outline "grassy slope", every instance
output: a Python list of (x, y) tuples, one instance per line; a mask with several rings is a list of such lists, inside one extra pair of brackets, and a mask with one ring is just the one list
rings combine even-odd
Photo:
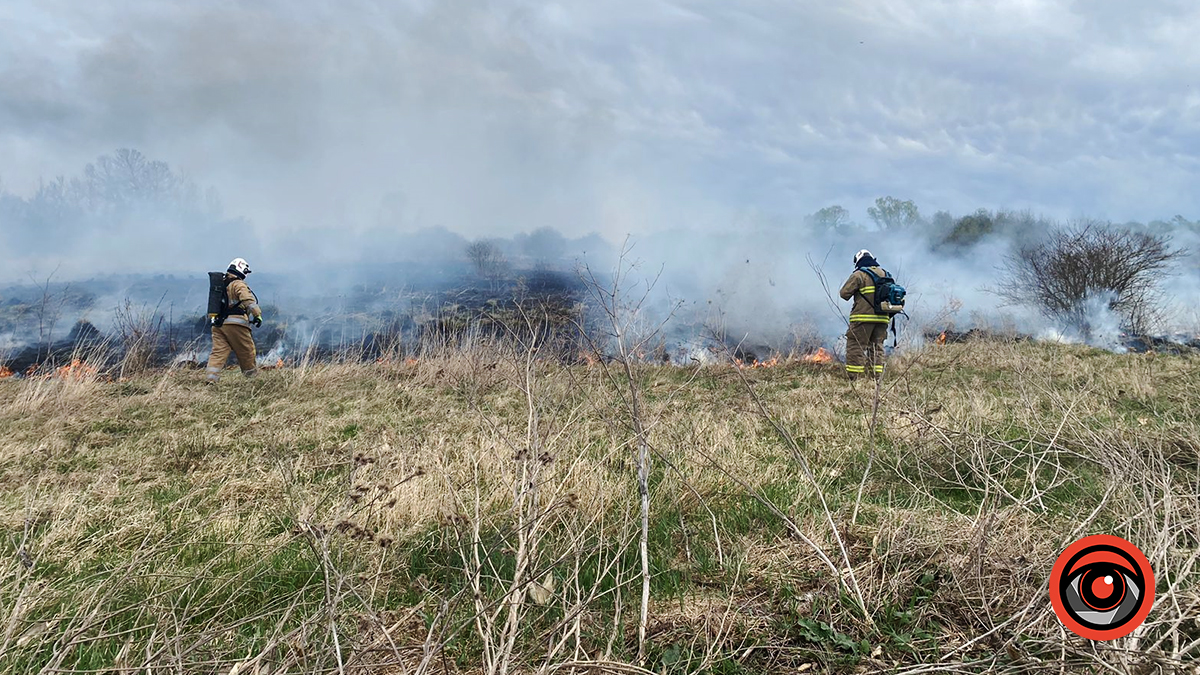
[[(123, 383), (0, 380), (0, 668), (7, 672), (154, 665), (191, 672), (228, 671), (233, 664), (307, 672), (365, 668), (475, 671), (486, 660), (501, 661), (510, 635), (514, 670), (577, 660), (633, 661), (636, 651), (638, 588), (636, 471), (623, 384), (599, 367), (521, 366), (519, 356), (479, 350), (406, 364), (332, 365), (268, 372), (253, 382), (229, 377), (213, 392), (193, 370), (157, 373)], [(1193, 566), (1200, 528), (1195, 504), (1200, 408), (1194, 395), (1198, 361), (1185, 357), (1117, 355), (1065, 346), (968, 344), (934, 348), (894, 361), (882, 392), (876, 434), (870, 441), (873, 387), (847, 384), (836, 367), (800, 364), (746, 371), (647, 367), (640, 371), (652, 446), (650, 542), (653, 578), (646, 666), (657, 672), (792, 672), (808, 664), (835, 671), (886, 670), (941, 659), (976, 670), (1030, 667), (1036, 658), (1084, 668), (1096, 658), (1124, 667), (1133, 656), (1064, 638), (1045, 598), (1045, 581), (1057, 552), (1076, 536), (1107, 531), (1131, 539), (1149, 553), (1170, 601), (1159, 601), (1141, 641), (1112, 644), (1172, 660), (1194, 659), (1198, 609)], [(841, 569), (842, 584), (798, 534), (813, 542)], [(761, 415), (745, 384), (760, 396), (772, 419)], [(771, 420), (793, 438), (800, 460)]]

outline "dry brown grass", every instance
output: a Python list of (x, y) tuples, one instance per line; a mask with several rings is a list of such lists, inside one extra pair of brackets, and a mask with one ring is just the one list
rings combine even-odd
[[(527, 359), (520, 346), (478, 340), (376, 364), (307, 363), (207, 389), (198, 371), (159, 371), (122, 382), (57, 379), (0, 382), (0, 668), (12, 672), (135, 671), (247, 672), (581, 672), (589, 662), (632, 673), (638, 598), (636, 442), (618, 392), (601, 368)], [(874, 465), (865, 477), (873, 386), (845, 382), (837, 367), (796, 363), (738, 373), (728, 366), (686, 369), (641, 365), (647, 437), (653, 452), (651, 539), (654, 579), (646, 665), (656, 672), (794, 672), (805, 664), (833, 671), (985, 670), (1182, 668), (1200, 655), (1197, 578), (1200, 407), (1194, 395), (1195, 358), (1112, 354), (1055, 345), (968, 343), (922, 350), (894, 360), (882, 390)], [(1046, 580), (1056, 554), (1074, 538), (1100, 531), (1124, 536), (1146, 550), (1164, 584), (1145, 629), (1113, 644), (1089, 644), (1063, 634), (1046, 601)], [(746, 388), (750, 386), (814, 472), (809, 481)], [(871, 621), (845, 593), (851, 578), (861, 590)], [(836, 579), (815, 552), (820, 551), (840, 570)]]

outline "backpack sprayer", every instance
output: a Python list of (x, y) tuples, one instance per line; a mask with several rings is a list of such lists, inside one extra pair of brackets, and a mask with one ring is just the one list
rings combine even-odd
[(893, 347), (897, 347), (898, 335), (895, 322), (896, 315), (900, 314), (908, 318), (904, 310), (906, 295), (906, 289), (897, 283), (884, 268), (882, 276), (876, 274), (866, 267), (860, 268), (871, 278), (875, 286), (875, 292), (873, 296), (874, 311), (878, 314), (885, 314), (890, 316), (891, 331), (893, 335)]
[(209, 290), (207, 311), (210, 325), (217, 328), (222, 325), (229, 312), (227, 293), (226, 272), (209, 272)]

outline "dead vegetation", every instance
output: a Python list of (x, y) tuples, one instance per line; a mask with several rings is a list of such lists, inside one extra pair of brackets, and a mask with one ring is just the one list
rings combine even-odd
[[(527, 330), (522, 341), (476, 336), (372, 363), (302, 362), (207, 390), (194, 370), (149, 371), (119, 382), (84, 376), (0, 380), (0, 668), (7, 672), (438, 673), (1191, 672), (1200, 652), (1197, 552), (1200, 541), (1200, 411), (1192, 390), (1197, 361), (1186, 356), (1117, 355), (1075, 346), (967, 341), (915, 351), (894, 360), (881, 388), (849, 385), (835, 365), (788, 360), (761, 370), (723, 364), (686, 369), (631, 360), (573, 366), (539, 356), (549, 343)], [(1101, 531), (1125, 537), (1145, 550), (1160, 581), (1154, 611), (1139, 632), (1112, 643), (1090, 643), (1063, 632), (1050, 607), (1045, 587), (1054, 558), (1072, 539)], [(643, 622), (643, 579), (650, 581)]]

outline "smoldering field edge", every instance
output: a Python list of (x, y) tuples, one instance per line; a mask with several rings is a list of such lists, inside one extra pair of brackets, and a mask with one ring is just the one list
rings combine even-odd
[[(627, 280), (647, 289), (642, 320), (664, 324), (661, 346), (670, 361), (684, 364), (711, 356), (712, 341), (744, 345), (757, 358), (834, 346), (846, 319), (834, 292), (844, 270), (830, 257), (838, 245), (830, 242), (823, 258), (788, 251), (776, 241), (789, 235), (783, 227), (701, 239), (675, 231), (642, 240), (628, 240), (618, 253), (593, 240), (590, 259), (564, 260), (570, 242), (553, 232), (534, 233), (554, 244), (532, 247), (515, 242), (477, 241), (420, 262), (319, 267), (301, 276), (264, 272), (251, 279), (267, 308), (269, 329), (259, 333), (260, 350), (272, 361), (304, 355), (359, 352), (372, 358), (387, 350), (414, 349), (432, 333), (446, 339), (471, 324), (502, 324), (516, 306), (533, 307), (558, 329), (580, 331), (596, 323), (588, 287), (609, 284), (603, 266), (617, 264)], [(1117, 351), (1149, 344), (1190, 344), (1200, 337), (1193, 300), (1200, 286), (1189, 282), (1196, 257), (1186, 249), (1171, 248), (1171, 237), (1108, 224), (1087, 224), (1044, 233), (1112, 231), (1117, 238), (1163, 242), (1153, 267), (1136, 270), (1140, 281), (1135, 293), (1094, 284), (1091, 280), (1106, 278), (1086, 265), (1105, 270), (1116, 258), (1089, 259), (1058, 251), (1073, 267), (1054, 259), (1042, 269), (1004, 270), (999, 263), (989, 267), (977, 261), (1018, 261), (1011, 242), (993, 237), (974, 241), (966, 250), (932, 243), (915, 233), (889, 231), (858, 234), (856, 241), (887, 240), (898, 263), (889, 267), (914, 292), (900, 333), (908, 346), (945, 331), (980, 330), (1055, 340), (1079, 341)], [(184, 275), (131, 275), (58, 283), (50, 276), (35, 285), (7, 288), (0, 318), (7, 358), (17, 371), (76, 351), (80, 338), (114, 337), (118, 347), (132, 337), (151, 341), (157, 362), (201, 359), (207, 336), (203, 315), (203, 286)], [(1046, 278), (1046, 294), (1062, 293), (1070, 302), (1054, 314), (1037, 313), (1038, 296), (1021, 306), (1014, 288), (1034, 287)], [(1117, 301), (1155, 310), (1134, 322)], [(915, 257), (924, 263), (909, 275), (906, 261)], [(826, 242), (809, 232), (803, 240), (812, 246)], [(641, 254), (667, 261), (655, 268)]]

